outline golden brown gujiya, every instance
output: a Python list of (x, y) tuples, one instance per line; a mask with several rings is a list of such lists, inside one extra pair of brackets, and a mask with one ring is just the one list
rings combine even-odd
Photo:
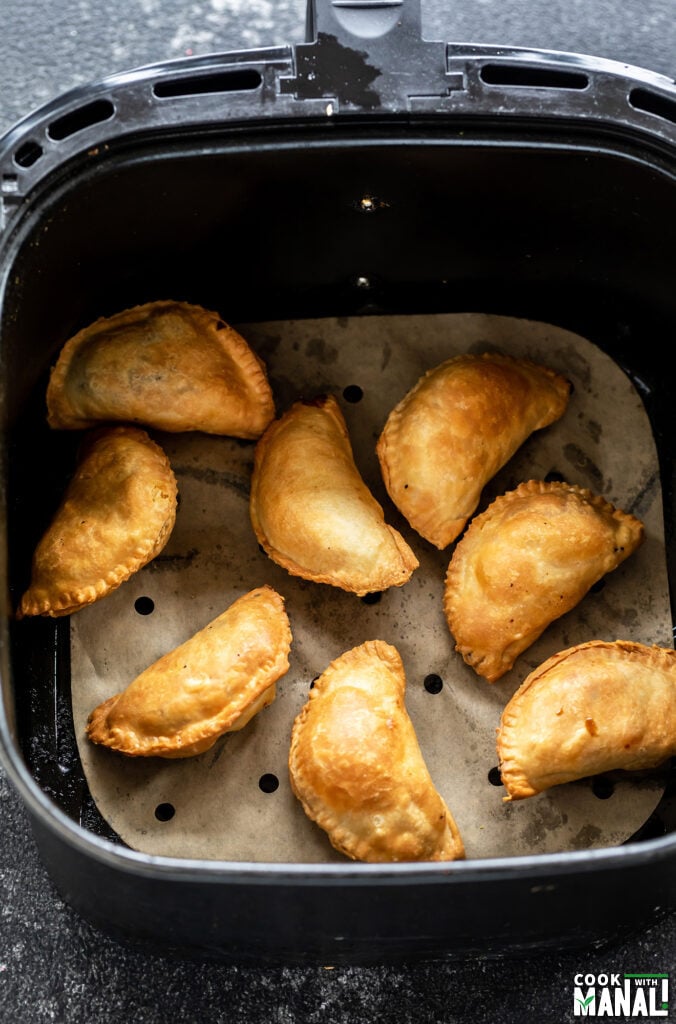
[(456, 547), (447, 570), (444, 593), (444, 611), (459, 654), (477, 673), (493, 683), (510, 670), (519, 655), (531, 645), (550, 623), (576, 606), (599, 579), (616, 568), (637, 549), (645, 537), (642, 522), (585, 488), (563, 482), (528, 481), (499, 497), (473, 520)]
[(334, 849), (355, 860), (375, 862), (455, 860), (464, 858), (464, 847), (452, 815), (433, 784), (404, 704), (405, 676), (401, 659), (396, 649), (382, 640), (368, 641), (336, 658), (314, 684), (307, 702), (293, 724), (289, 761), (291, 787), (308, 817), (326, 832)]
[(134, 679), (124, 691), (95, 708), (89, 716), (86, 733), (92, 742), (106, 746), (129, 756), (185, 758), (207, 751), (223, 733), (240, 729), (275, 698), (275, 682), (289, 669), (288, 657), (292, 636), (282, 597), (267, 585), (251, 591), (239, 598), (223, 613), (181, 645), (163, 656)]
[(511, 457), (533, 431), (546, 427), (562, 416), (569, 402), (570, 384), (563, 376), (544, 366), (501, 353), (461, 354), (428, 371), (389, 414), (376, 448), (388, 494), (413, 528), (441, 550), (458, 537), (478, 505), (483, 487)]
[(502, 781), (507, 790), (506, 801), (527, 798), (554, 786), (612, 770), (642, 770), (656, 767), (676, 753), (676, 650), (621, 640), (610, 642), (599, 640), (584, 643), (555, 654), (529, 674), (504, 709), (497, 733), (497, 747)]
[(52, 370), (47, 390), (48, 425), (57, 429), (83, 429), (102, 421), (132, 422), (168, 432), (198, 431), (256, 440), (274, 416), (273, 398), (263, 362), (233, 328), (226, 324), (218, 314), (193, 304), (164, 300), (141, 305), (98, 320), (78, 332), (65, 343)]
[(406, 583), (419, 562), (403, 537), (385, 522), (383, 509), (369, 491), (356, 466), (344, 418), (334, 396), (323, 396), (314, 400), (297, 402), (279, 419), (273, 422), (256, 445), (250, 497), (250, 517), (257, 540), (272, 560), (294, 575), (363, 595)]
[(177, 482), (165, 453), (140, 427), (116, 426), (91, 432), (81, 446), (77, 468), (50, 524), (39, 542), (33, 555), (30, 585), (22, 597), (16, 618), (40, 615), (57, 617), (71, 614), (107, 595), (155, 557), (165, 546), (175, 523), (177, 499)]

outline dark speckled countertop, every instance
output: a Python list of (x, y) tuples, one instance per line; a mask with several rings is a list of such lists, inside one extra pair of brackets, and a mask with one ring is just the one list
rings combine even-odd
[[(423, 1022), (430, 1024), (474, 1022), (555, 1024), (573, 1019), (572, 977), (578, 972), (667, 972), (676, 969), (676, 916), (672, 914), (610, 948), (494, 960), (480, 959), (401, 966), (241, 967), (173, 960), (139, 953), (99, 933), (61, 901), (39, 859), (24, 807), (5, 776), (0, 770), (0, 1024), (87, 1024), (131, 1020), (138, 1024), (217, 1022), (239, 1024), (334, 1021)], [(304, 38), (304, 0), (121, 0), (113, 5), (103, 0), (0, 0), (0, 135), (32, 110), (69, 89), (118, 71), (169, 58), (297, 42)], [(425, 37), (562, 50), (610, 58), (672, 76), (676, 70), (676, 6), (673, 0), (480, 0), (463, 4), (430, 0), (422, 5)]]

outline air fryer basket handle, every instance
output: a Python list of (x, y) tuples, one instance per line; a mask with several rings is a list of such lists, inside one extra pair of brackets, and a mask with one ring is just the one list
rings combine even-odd
[(359, 108), (371, 111), (401, 112), (410, 109), (413, 97), (446, 96), (453, 85), (447, 73), (445, 43), (423, 41), (421, 34), (421, 0), (308, 0), (306, 20), (306, 44), (296, 47), (296, 76), (292, 90), (299, 99), (326, 99), (335, 103), (336, 111)]
[(332, 34), (347, 44), (351, 38), (374, 39), (387, 35), (407, 35), (420, 40), (421, 34), (421, 11), (420, 0), (308, 0), (306, 20), (306, 42), (313, 42), (319, 34)]

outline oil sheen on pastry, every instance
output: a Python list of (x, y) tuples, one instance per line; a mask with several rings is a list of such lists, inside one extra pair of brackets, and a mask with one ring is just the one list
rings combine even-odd
[(553, 655), (528, 676), (505, 707), (497, 733), (497, 747), (502, 781), (507, 790), (506, 801), (529, 797), (557, 785), (612, 770), (642, 770), (656, 767), (676, 753), (676, 650), (621, 640), (610, 642), (595, 639)]
[(452, 860), (464, 858), (463, 844), (456, 825), (442, 797), (435, 788), (423, 758), (412, 723), (405, 708), (405, 674), (398, 650), (382, 640), (368, 641), (338, 657), (315, 682), (307, 702), (293, 724), (289, 760), (291, 788), (309, 817), (326, 832), (335, 849), (354, 860), (375, 862)]
[(546, 427), (562, 416), (569, 401), (570, 383), (548, 367), (500, 353), (487, 353), (480, 355), (462, 354), (428, 371), (390, 413), (376, 446), (383, 476), (390, 497), (414, 529), (441, 550), (457, 538), (478, 505), (482, 489), (534, 431)]
[(78, 464), (57, 510), (34, 552), (30, 585), (21, 600), (16, 617), (41, 615), (55, 617), (71, 614), (107, 595), (155, 557), (165, 546), (175, 523), (177, 499), (177, 482), (165, 453), (140, 427), (119, 425), (90, 432), (81, 447)]
[(531, 645), (551, 622), (574, 608), (600, 578), (621, 564), (644, 541), (643, 523), (586, 489), (562, 482), (545, 482), (532, 480), (497, 498), (484, 512), (474, 518), (455, 548), (445, 577), (444, 610), (457, 649), (469, 666), (492, 683), (510, 670), (519, 655)]
[(183, 758), (207, 751), (223, 733), (240, 729), (275, 698), (275, 682), (288, 670), (291, 632), (282, 597), (267, 584), (240, 597), (223, 613), (181, 645), (164, 655), (134, 679), (124, 691), (99, 705), (89, 716), (87, 731), (90, 740), (131, 756)]
[(344, 418), (335, 397), (323, 396), (314, 400), (297, 402), (279, 419), (272, 423), (256, 446), (250, 500), (250, 516), (257, 539), (270, 558), (292, 574), (316, 582), (329, 584), (362, 595), (405, 584), (418, 564), (418, 560), (402, 536), (385, 522), (383, 510), (363, 481), (356, 466)]
[(81, 330), (66, 342), (51, 373), (47, 391), (48, 424), (56, 429), (82, 429), (103, 421), (133, 422), (168, 432), (197, 431), (256, 440), (274, 416), (273, 398), (264, 365), (245, 340), (216, 313), (184, 302), (158, 301), (141, 305), (98, 320)]

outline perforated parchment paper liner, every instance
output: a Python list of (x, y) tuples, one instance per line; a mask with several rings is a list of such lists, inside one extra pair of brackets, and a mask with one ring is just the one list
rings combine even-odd
[[(645, 822), (659, 801), (664, 784), (660, 772), (615, 777), (601, 800), (589, 780), (558, 787), (529, 800), (505, 805), (502, 786), (495, 784), (495, 731), (503, 706), (528, 672), (557, 650), (592, 639), (626, 639), (672, 646), (657, 454), (641, 400), (624, 373), (593, 344), (572, 333), (540, 323), (475, 314), (288, 321), (237, 326), (267, 364), (279, 413), (297, 398), (332, 392), (343, 407), (360, 472), (385, 510), (387, 520), (403, 533), (421, 561), (407, 585), (389, 590), (374, 601), (289, 576), (259, 549), (249, 522), (248, 501), (254, 444), (196, 434), (155, 436), (167, 452), (179, 481), (180, 504), (175, 529), (162, 555), (111, 595), (71, 617), (72, 700), (79, 748), (91, 793), (104, 818), (130, 847), (155, 855), (278, 862), (341, 861), (322, 832), (306, 818), (289, 788), (287, 758), (291, 726), (314, 680), (338, 654), (368, 639), (381, 638), (397, 646), (407, 671), (407, 706), (432, 777), (460, 826), (468, 859), (619, 845)], [(453, 547), (440, 553), (410, 529), (384, 491), (374, 445), (389, 411), (425, 370), (458, 353), (496, 349), (541, 361), (570, 378), (575, 388), (567, 412), (559, 422), (534, 434), (485, 489), (480, 507), (523, 480), (558, 473), (569, 482), (585, 486), (642, 519), (648, 535), (644, 545), (566, 616), (550, 626), (507, 676), (492, 686), (474, 673), (457, 654), (442, 611), (443, 580)], [(86, 718), (94, 706), (123, 688), (148, 665), (220, 614), (236, 597), (266, 582), (283, 594), (293, 633), (290, 671), (277, 685), (277, 700), (241, 731), (225, 736), (206, 754), (187, 760), (132, 759), (92, 745), (85, 737)], [(430, 674), (444, 681), (438, 694), (424, 687)]]

